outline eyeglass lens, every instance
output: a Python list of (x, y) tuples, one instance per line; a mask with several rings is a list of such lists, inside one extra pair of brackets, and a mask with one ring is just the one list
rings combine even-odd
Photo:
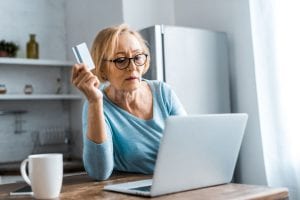
[(133, 57), (134, 58), (121, 57), (113, 60), (114, 64), (115, 62), (116, 67), (120, 69), (124, 69), (128, 67), (130, 63), (130, 61), (132, 58), (136, 66), (141, 66), (145, 64), (147, 57), (147, 55), (145, 54), (139, 54)]

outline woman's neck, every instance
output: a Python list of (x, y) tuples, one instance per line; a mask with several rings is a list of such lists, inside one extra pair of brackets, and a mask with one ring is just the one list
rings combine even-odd
[(120, 91), (110, 86), (106, 89), (106, 94), (111, 101), (121, 108), (134, 115), (139, 118), (147, 120), (152, 118), (153, 116), (153, 104), (152, 93), (148, 85), (144, 82), (139, 88), (133, 91), (128, 92), (122, 91)]
[(142, 86), (132, 91), (125, 91), (119, 90), (115, 88), (112, 86), (108, 86), (106, 93), (109, 99), (113, 102), (119, 106), (123, 108), (129, 107), (136, 106), (137, 102), (139, 102), (139, 100), (143, 95), (143, 90), (141, 87), (144, 87)]

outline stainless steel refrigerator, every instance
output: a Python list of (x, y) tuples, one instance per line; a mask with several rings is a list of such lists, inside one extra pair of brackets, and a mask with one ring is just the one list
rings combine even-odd
[(147, 41), (149, 45), (151, 57), (151, 64), (150, 69), (144, 77), (148, 79), (155, 79), (163, 81), (169, 84), (173, 88), (189, 114), (212, 113), (230, 113), (230, 107), (229, 71), (229, 63), (227, 45), (227, 38), (225, 33), (193, 28), (160, 25), (157, 25), (140, 30), (140, 32)]

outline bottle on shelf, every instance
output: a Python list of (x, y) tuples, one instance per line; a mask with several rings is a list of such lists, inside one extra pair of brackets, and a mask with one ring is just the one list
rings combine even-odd
[(36, 35), (34, 34), (29, 34), (30, 38), (28, 42), (27, 43), (26, 50), (27, 54), (27, 58), (36, 59), (40, 58), (39, 57), (39, 45), (36, 40)]
[(7, 91), (5, 84), (0, 84), (0, 94), (5, 94)]
[(56, 80), (56, 86), (57, 84), (56, 92), (54, 93), (58, 94), (62, 94), (62, 84), (61, 79), (59, 76)]

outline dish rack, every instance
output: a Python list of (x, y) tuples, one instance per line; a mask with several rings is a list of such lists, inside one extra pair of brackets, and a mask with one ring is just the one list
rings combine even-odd
[(61, 127), (52, 127), (48, 128), (45, 128), (41, 130), (32, 132), (33, 140), (34, 144), (32, 154), (49, 153), (63, 153), (65, 158), (66, 160), (69, 156), (70, 158), (71, 150), (71, 135), (69, 129), (68, 129)]

